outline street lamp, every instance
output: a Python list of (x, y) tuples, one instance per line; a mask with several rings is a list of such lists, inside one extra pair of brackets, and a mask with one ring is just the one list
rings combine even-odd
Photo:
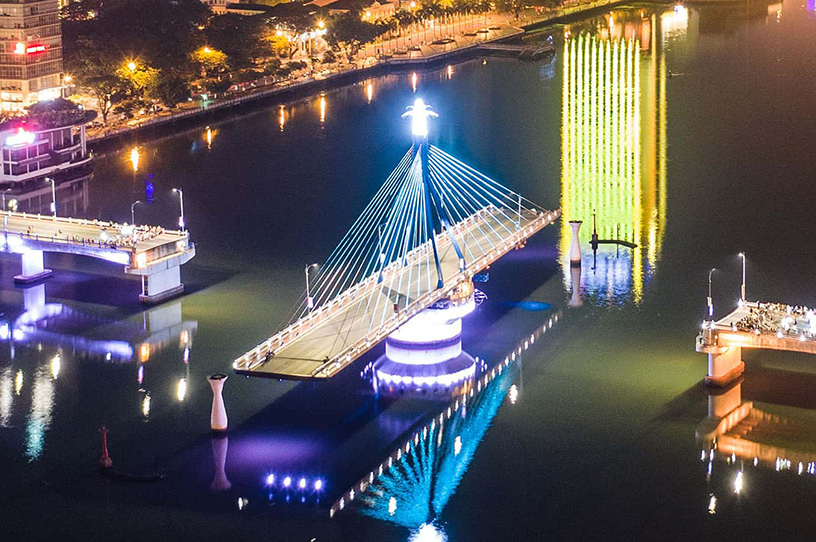
[(708, 274), (708, 295), (707, 300), (708, 308), (709, 322), (713, 322), (713, 312), (712, 289), (712, 275), (716, 270), (716, 268), (712, 268)]
[(746, 256), (744, 252), (740, 252), (739, 255), (742, 260), (742, 276), (741, 293), (740, 304), (744, 304), (746, 301)]
[(5, 190), (2, 195), (2, 202), (3, 210), (5, 211), (7, 210), (6, 205), (6, 194), (12, 190), (12, 188), (9, 188)]
[(52, 215), (55, 220), (57, 216), (56, 206), (55, 183), (53, 178), (46, 177), (45, 180), (51, 183), (52, 200), (51, 207)]
[(184, 208), (183, 197), (183, 193), (181, 189), (177, 188), (173, 188), (173, 192), (179, 193), (180, 211), (180, 215), (178, 224), (182, 231), (185, 231)]
[(135, 226), (135, 206), (140, 203), (142, 203), (139, 199), (131, 204), (131, 224)]
[(306, 300), (307, 308), (310, 312), (314, 306), (314, 300), (310, 294), (309, 271), (313, 268), (318, 268), (318, 263), (313, 263), (305, 267), (306, 291)]

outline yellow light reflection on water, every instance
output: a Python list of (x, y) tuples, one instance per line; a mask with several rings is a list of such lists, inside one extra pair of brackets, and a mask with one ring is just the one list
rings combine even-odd
[(146, 392), (142, 400), (141, 408), (141, 412), (144, 418), (148, 418), (150, 413), (151, 403), (151, 398), (150, 394)]
[[(580, 236), (586, 249), (592, 233), (592, 216), (596, 213), (599, 239), (615, 239), (638, 245), (635, 250), (621, 248), (619, 259), (617, 249), (600, 248), (596, 268), (584, 273), (583, 281), (594, 281), (597, 291), (604, 291), (609, 296), (626, 289), (636, 303), (641, 300), (644, 278), (652, 272), (659, 258), (665, 224), (665, 64), (661, 45), (663, 37), (658, 37), (654, 18), (626, 24), (632, 39), (604, 39), (586, 34), (566, 35), (563, 56), (562, 101), (562, 219), (560, 248), (564, 265), (564, 282), (569, 288), (570, 270), (567, 261), (571, 239), (570, 219), (585, 221)], [(618, 23), (610, 17), (610, 26)]]
[(325, 123), (326, 115), (326, 100), (325, 95), (321, 95), (319, 101), (320, 118), (320, 122), (321, 124)]
[(413, 92), (416, 92), (417, 89), (418, 77), (416, 72), (413, 72), (411, 78), (411, 83)]
[(140, 158), (140, 153), (138, 147), (133, 147), (130, 153), (130, 160), (132, 168), (134, 173), (138, 171), (139, 164)]
[(176, 388), (176, 397), (179, 402), (183, 402), (186, 398), (187, 392), (187, 382), (186, 378), (181, 378), (178, 382)]
[(213, 140), (218, 133), (218, 130), (215, 130), (208, 126), (207, 125), (204, 135), (204, 139), (207, 145), (208, 150), (211, 150)]
[(24, 380), (24, 375), (22, 370), (18, 370), (15, 375), (14, 384), (15, 393), (18, 397), (21, 394), (23, 386)]
[(286, 110), (284, 105), (280, 105), (279, 107), (279, 111), (278, 120), (280, 131), (283, 132), (286, 121)]
[(367, 103), (371, 103), (373, 99), (373, 86), (372, 82), (368, 81), (366, 85), (366, 97)]
[(51, 374), (53, 379), (56, 380), (59, 375), (61, 367), (61, 358), (60, 354), (56, 354), (51, 361), (50, 368)]
[(7, 427), (10, 425), (13, 403), (13, 394), (14, 380), (12, 376), (12, 370), (9, 366), (0, 371), (0, 427)]

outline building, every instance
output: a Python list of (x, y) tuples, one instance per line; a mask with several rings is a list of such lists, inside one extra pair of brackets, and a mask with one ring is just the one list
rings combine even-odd
[(337, 0), (330, 2), (326, 2), (323, 0), (315, 0), (306, 5), (325, 8), (330, 15), (342, 14), (354, 11), (359, 10), (362, 19), (368, 22), (373, 22), (377, 20), (385, 20), (393, 16), (396, 11), (397, 3), (384, 0), (382, 2), (375, 0), (369, 3), (368, 0)]
[(91, 156), (88, 151), (86, 143), (85, 124), (96, 116), (95, 112), (78, 109), (64, 111), (50, 111), (46, 113), (13, 119), (0, 124), (0, 185), (3, 189), (12, 188), (12, 195), (23, 193), (46, 184), (45, 178), (54, 179), (57, 184), (85, 179), (91, 176)]
[(62, 42), (58, 0), (0, 0), (0, 111), (22, 111), (24, 107), (32, 103), (53, 99), (61, 95), (62, 77)]
[(227, 0), (201, 0), (205, 5), (209, 6), (212, 12), (217, 15), (222, 15), (228, 12), (227, 9)]

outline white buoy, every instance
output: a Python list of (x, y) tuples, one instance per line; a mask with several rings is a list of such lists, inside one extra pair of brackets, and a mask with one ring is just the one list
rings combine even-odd
[(216, 373), (208, 377), (208, 381), (213, 391), (213, 399), (211, 413), (211, 428), (213, 432), (220, 433), (226, 432), (228, 425), (228, 420), (222, 394), (223, 387), (228, 375), (221, 373)]
[(569, 223), (572, 230), (572, 240), (570, 252), (570, 264), (573, 266), (580, 266), (582, 258), (579, 237), (579, 232), (582, 222), (583, 221), (570, 221)]
[(226, 457), (228, 448), (228, 437), (224, 436), (221, 438), (213, 438), (211, 442), (212, 451), (215, 468), (214, 476), (210, 487), (212, 491), (224, 491), (231, 488), (231, 483), (228, 479), (225, 470)]

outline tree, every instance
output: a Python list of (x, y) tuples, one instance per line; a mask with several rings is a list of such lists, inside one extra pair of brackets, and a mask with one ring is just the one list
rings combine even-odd
[(129, 82), (118, 75), (116, 65), (119, 61), (110, 42), (103, 35), (95, 38), (88, 36), (81, 36), (66, 43), (66, 52), (65, 65), (68, 71), (72, 73), (77, 86), (85, 89), (94, 95), (97, 99), (98, 107), (103, 119), (103, 123), (107, 124), (107, 118), (114, 105), (125, 98), (129, 87)]
[(245, 16), (234, 14), (225, 14), (212, 19), (204, 32), (209, 46), (219, 50), (226, 54), (232, 67), (237, 69), (250, 67), (261, 59), (271, 56), (274, 52), (269, 39), (272, 33), (263, 16)]
[(186, 100), (191, 96), (185, 79), (178, 73), (168, 69), (161, 71), (154, 84), (149, 90), (149, 96), (160, 101), (167, 107), (171, 108), (175, 107), (178, 103)]
[(269, 42), (272, 49), (276, 55), (281, 56), (284, 54), (288, 55), (291, 44), (290, 39), (283, 35), (279, 35), (273, 34), (268, 39)]
[(359, 13), (355, 12), (351, 12), (338, 15), (332, 18), (329, 22), (329, 29), (326, 37), (329, 44), (335, 47), (342, 47), (350, 62), (362, 44), (371, 42), (387, 30), (385, 26), (371, 23), (362, 20)]
[(227, 61), (227, 55), (221, 51), (208, 46), (205, 46), (198, 49), (191, 54), (191, 60), (200, 66), (201, 73), (201, 77), (211, 76), (226, 71), (229, 67)]
[(73, 2), (67, 3), (60, 9), (60, 18), (66, 21), (85, 21), (96, 18), (99, 14), (100, 9), (102, 4), (101, 0), (78, 0)]
[(114, 75), (96, 74), (81, 74), (77, 76), (77, 85), (90, 90), (97, 100), (97, 107), (103, 119), (103, 123), (107, 125), (107, 119), (108, 115), (113, 108), (115, 104), (125, 99), (127, 83)]
[(155, 86), (157, 80), (160, 74), (160, 70), (143, 65), (139, 62), (135, 61), (129, 61), (117, 70), (116, 74), (120, 79), (128, 81), (130, 85), (130, 93), (134, 98), (141, 99), (149, 89)]

